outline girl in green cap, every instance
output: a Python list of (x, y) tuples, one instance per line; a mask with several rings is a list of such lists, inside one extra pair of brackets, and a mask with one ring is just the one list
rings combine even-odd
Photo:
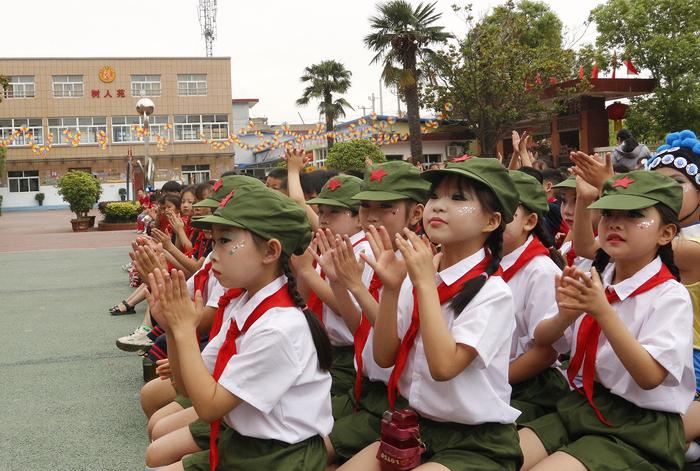
[(657, 172), (637, 171), (613, 177), (605, 183), (601, 198), (589, 208), (603, 210), (598, 232), (601, 249), (597, 252), (590, 276), (575, 267), (567, 267), (557, 282), (558, 315), (540, 322), (535, 333), (535, 343), (548, 346), (562, 339), (571, 345), (571, 360), (567, 370), (567, 378), (574, 389), (557, 402), (556, 411), (526, 424), (520, 435), (525, 462), (523, 469), (550, 470), (640, 469), (679, 470), (684, 466), (684, 435), (680, 414), (687, 410), (695, 392), (692, 362), (692, 306), (687, 291), (680, 283), (671, 243), (679, 230), (678, 214), (682, 201), (682, 189), (675, 181)]
[[(168, 336), (170, 364), (176, 381), (183, 386), (200, 418), (211, 425), (208, 441), (194, 436), (190, 427), (177, 430), (153, 442), (146, 455), (147, 466), (170, 470), (288, 469), (323, 470), (326, 464), (326, 453), (322, 438), (332, 429), (330, 386), (331, 347), (324, 329), (299, 295), (289, 262), (291, 255), (303, 254), (311, 239), (310, 225), (304, 211), (286, 196), (266, 188), (240, 187), (229, 192), (213, 215), (194, 221), (195, 226), (212, 226), (214, 242), (211, 271), (228, 291), (219, 299), (219, 308), (223, 310), (220, 325), (212, 328), (211, 340), (203, 351), (199, 352), (196, 334), (202, 311), (202, 294), (197, 292), (194, 303), (189, 297), (183, 272), (157, 271), (149, 276), (149, 302)], [(159, 440), (169, 440), (177, 445), (177, 454), (195, 453), (179, 461), (171, 455), (153, 453)]]
[[(423, 177), (432, 184), (423, 219), (426, 234), (433, 243), (442, 245), (441, 253), (436, 256), (427, 242), (408, 230), (390, 236), (386, 229), (371, 230), (370, 238), (376, 260), (367, 259), (384, 283), (374, 335), (374, 358), (381, 367), (393, 367), (388, 388), (390, 406), (393, 410), (400, 395), (419, 416), (420, 437), (425, 449), (417, 469), (482, 470), (516, 470), (522, 461), (514, 422), (520, 413), (509, 404), (508, 366), (511, 337), (515, 324), (512, 294), (506, 283), (496, 274), (501, 260), (504, 227), (511, 220), (518, 203), (517, 191), (506, 170), (494, 159), (475, 158), (461, 163), (448, 163), (446, 168), (423, 173)], [(388, 444), (391, 437), (383, 436), (381, 442), (368, 447), (339, 469), (376, 470), (396, 458)], [(391, 247), (394, 240), (402, 256), (398, 258)], [(421, 450), (417, 447), (411, 451), (419, 454)]]

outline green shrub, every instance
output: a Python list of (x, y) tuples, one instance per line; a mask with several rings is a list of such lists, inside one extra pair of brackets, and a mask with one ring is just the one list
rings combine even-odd
[(384, 155), (379, 147), (366, 140), (357, 139), (344, 142), (339, 142), (334, 144), (328, 153), (328, 157), (326, 163), (326, 167), (341, 172), (345, 172), (349, 170), (357, 170), (363, 172), (365, 169), (365, 157), (376, 163), (383, 162), (386, 160)]
[(59, 179), (57, 186), (58, 192), (69, 205), (71, 211), (75, 213), (77, 218), (81, 218), (86, 217), (88, 212), (99, 198), (102, 191), (99, 181), (94, 177), (86, 172), (78, 171), (71, 171)]
[(140, 205), (138, 203), (130, 202), (111, 202), (105, 206), (105, 222), (115, 223), (120, 222), (135, 222), (141, 211)]

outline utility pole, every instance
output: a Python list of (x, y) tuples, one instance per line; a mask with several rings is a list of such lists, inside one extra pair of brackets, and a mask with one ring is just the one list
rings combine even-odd
[(382, 80), (380, 77), (379, 84), (379, 99), (380, 115), (384, 115), (383, 102), (383, 87)]
[(362, 110), (362, 116), (366, 116), (367, 115), (367, 111), (369, 108), (369, 107), (362, 105), (361, 105), (357, 107)]
[(372, 112), (375, 113), (376, 112), (375, 108), (375, 104), (376, 98), (374, 92), (372, 92), (372, 93), (368, 98), (371, 102), (372, 105), (371, 106)]

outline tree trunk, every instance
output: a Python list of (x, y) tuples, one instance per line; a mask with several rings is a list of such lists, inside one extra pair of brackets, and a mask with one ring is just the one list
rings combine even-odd
[(403, 91), (406, 99), (407, 115), (409, 130), (411, 156), (414, 162), (423, 162), (422, 145), (420, 115), (420, 103), (418, 93), (418, 89), (416, 77), (416, 59), (414, 54), (406, 65), (406, 70), (410, 71), (414, 79), (413, 83), (405, 87)]
[(334, 117), (331, 111), (333, 104), (332, 100), (332, 96), (330, 92), (326, 92), (324, 95), (325, 117), (326, 130), (327, 148), (329, 150), (331, 149), (334, 143), (334, 138), (328, 134), (334, 131)]

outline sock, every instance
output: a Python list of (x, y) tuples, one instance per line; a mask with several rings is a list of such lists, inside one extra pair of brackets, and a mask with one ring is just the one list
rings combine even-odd
[(142, 328), (143, 328), (148, 332), (150, 332), (152, 329), (152, 327), (145, 324), (142, 324)]
[(691, 441), (685, 455), (686, 462), (694, 462), (700, 459), (700, 444), (694, 441)]

